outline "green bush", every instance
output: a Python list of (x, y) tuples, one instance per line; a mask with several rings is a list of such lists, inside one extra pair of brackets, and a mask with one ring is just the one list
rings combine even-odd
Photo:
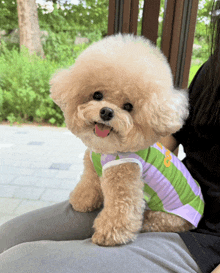
[(70, 59), (73, 61), (75, 56), (74, 55), (74, 39), (70, 39), (66, 33), (61, 33), (58, 35), (52, 32), (49, 32), (49, 36), (46, 41), (46, 42), (43, 46), (44, 52), (47, 59), (53, 61), (61, 63), (66, 62), (66, 60)]
[[(34, 54), (30, 56), (28, 50), (23, 47), (20, 53), (16, 50), (9, 51), (3, 42), (1, 46), (0, 65), (0, 120), (8, 120), (12, 123), (16, 121), (21, 122), (34, 121), (39, 122), (44, 121), (52, 123), (60, 126), (64, 124), (64, 120), (62, 112), (58, 106), (54, 104), (49, 95), (49, 81), (53, 73), (59, 68), (67, 66), (74, 63), (74, 57), (65, 61), (63, 58), (60, 63), (54, 61), (50, 58), (42, 59)], [(75, 49), (75, 53), (81, 51), (86, 46), (77, 46)], [(69, 54), (65, 54), (66, 58), (70, 56)], [(62, 49), (60, 53), (62, 56)]]
[(0, 48), (0, 121), (7, 120), (12, 123), (16, 121), (20, 123), (32, 121), (40, 122), (44, 121), (56, 125), (60, 126), (64, 125), (64, 118), (61, 110), (52, 100), (49, 95), (49, 81), (53, 74), (58, 70), (73, 65), (76, 58), (81, 52), (93, 42), (101, 39), (102, 35), (100, 31), (95, 31), (92, 33), (87, 33), (85, 37), (89, 37), (90, 43), (88, 44), (74, 45), (74, 38), (69, 38), (67, 33), (62, 33), (58, 35), (51, 32), (49, 33), (49, 37), (44, 45), (43, 45), (46, 58), (42, 59), (34, 54), (30, 56), (28, 50), (24, 47), (20, 51), (18, 47), (13, 47), (13, 48), (2, 40)]
[(0, 122), (2, 122), (3, 118), (3, 91), (0, 86)]
[(52, 117), (56, 119), (57, 124), (63, 124), (63, 119), (61, 111), (55, 106), (49, 96), (49, 80), (52, 74), (56, 70), (57, 66), (55, 63), (46, 61), (41, 59), (35, 55), (30, 56), (27, 49), (23, 48), (20, 53), (15, 50), (10, 51), (4, 48), (0, 58), (0, 69), (1, 79), (0, 86), (2, 94), (2, 105), (1, 118), (6, 119), (12, 122), (16, 121), (20, 122), (27, 121), (39, 121), (48, 120)]
[(52, 60), (59, 63), (61, 65), (66, 65), (69, 61), (71, 65), (76, 58), (86, 47), (93, 42), (100, 40), (102, 37), (102, 33), (99, 31), (95, 31), (92, 33), (84, 33), (86, 34), (82, 37), (87, 37), (90, 41), (90, 43), (88, 44), (75, 45), (74, 43), (76, 37), (73, 38), (69, 37), (68, 33), (62, 32), (64, 33), (56, 34), (52, 32), (49, 32), (49, 36), (46, 41), (46, 42), (43, 46), (44, 52), (47, 57), (48, 60)]

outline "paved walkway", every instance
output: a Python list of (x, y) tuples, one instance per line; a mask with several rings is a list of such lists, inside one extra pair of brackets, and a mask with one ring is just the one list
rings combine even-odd
[[(68, 199), (70, 191), (73, 190), (79, 180), (83, 170), (83, 157), (86, 149), (85, 145), (65, 128), (26, 126), (14, 126), (0, 125), (0, 225), (5, 222), (17, 216), (30, 211), (36, 209), (51, 205)], [(180, 147), (179, 156), (182, 160), (185, 156), (182, 147)]]

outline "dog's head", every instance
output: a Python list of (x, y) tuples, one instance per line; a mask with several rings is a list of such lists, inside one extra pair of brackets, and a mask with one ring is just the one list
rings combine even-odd
[(188, 115), (188, 97), (186, 91), (174, 89), (171, 71), (166, 59), (160, 51), (147, 39), (129, 34), (117, 35), (107, 37), (102, 40), (91, 45), (78, 57), (73, 66), (56, 74), (51, 81), (51, 97), (63, 110), (67, 127), (84, 142), (84, 144), (95, 152), (100, 153), (132, 152), (145, 149), (156, 142), (162, 137), (172, 134), (180, 129)]

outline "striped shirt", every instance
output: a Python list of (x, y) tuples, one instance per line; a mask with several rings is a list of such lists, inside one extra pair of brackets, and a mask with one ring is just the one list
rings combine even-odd
[(193, 179), (193, 178), (183, 163), (172, 153), (160, 144), (158, 142), (146, 149), (133, 153), (101, 154), (95, 153), (91, 151), (90, 153), (90, 157), (94, 165), (94, 167), (99, 177), (102, 177), (102, 171), (110, 167), (120, 164), (131, 162), (139, 164), (144, 182), (144, 197), (147, 203), (147, 209), (155, 211), (161, 211), (177, 215), (187, 220), (196, 227), (197, 227), (200, 220), (203, 214), (204, 208), (204, 201), (200, 187), (197, 181)]

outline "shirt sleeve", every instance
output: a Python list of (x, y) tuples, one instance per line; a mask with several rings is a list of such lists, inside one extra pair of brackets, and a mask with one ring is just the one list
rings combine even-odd
[(103, 166), (103, 171), (108, 168), (114, 166), (115, 166), (120, 164), (129, 163), (129, 162), (138, 164), (140, 166), (141, 172), (142, 174), (142, 165), (140, 161), (138, 159), (134, 158), (122, 158), (124, 159), (119, 159), (111, 161), (107, 163)]

